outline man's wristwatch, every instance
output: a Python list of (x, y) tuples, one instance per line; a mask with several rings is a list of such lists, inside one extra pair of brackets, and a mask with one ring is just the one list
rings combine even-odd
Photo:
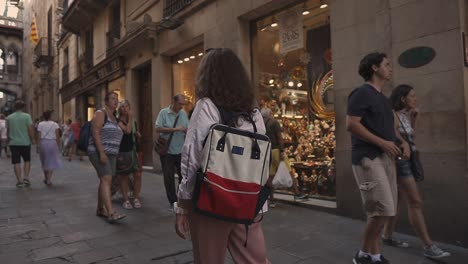
[(174, 209), (174, 213), (177, 214), (187, 214), (187, 210), (183, 209), (185, 208), (178, 207), (178, 203), (176, 202), (175, 201), (173, 205)]

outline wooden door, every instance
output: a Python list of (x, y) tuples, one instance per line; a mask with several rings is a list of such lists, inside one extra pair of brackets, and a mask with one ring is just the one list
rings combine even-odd
[(141, 147), (143, 152), (144, 159), (142, 164), (149, 166), (153, 166), (153, 122), (154, 122), (152, 114), (152, 96), (151, 73), (151, 65), (148, 65), (138, 71), (139, 87), (139, 103), (138, 101), (139, 109), (139, 121), (138, 123), (140, 132), (142, 135)]

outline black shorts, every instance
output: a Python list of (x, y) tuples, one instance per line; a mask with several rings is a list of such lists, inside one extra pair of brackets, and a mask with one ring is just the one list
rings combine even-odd
[(29, 162), (31, 159), (31, 146), (29, 145), (27, 146), (10, 146), (12, 162), (12, 164), (16, 164), (21, 163), (21, 158), (22, 158), (24, 162)]

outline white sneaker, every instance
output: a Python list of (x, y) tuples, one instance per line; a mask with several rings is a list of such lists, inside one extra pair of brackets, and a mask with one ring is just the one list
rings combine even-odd
[(450, 256), (451, 254), (448, 252), (446, 252), (444, 251), (434, 244), (426, 248), (424, 248), (424, 256), (433, 259), (437, 259)]

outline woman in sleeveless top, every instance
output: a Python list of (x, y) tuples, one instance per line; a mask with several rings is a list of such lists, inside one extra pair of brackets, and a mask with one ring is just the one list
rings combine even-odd
[[(432, 242), (427, 229), (422, 209), (422, 200), (414, 177), (411, 168), (411, 163), (409, 159), (402, 159), (396, 161), (398, 188), (399, 195), (397, 215), (389, 220), (384, 229), (383, 242), (388, 245), (400, 247), (409, 247), (408, 243), (399, 240), (392, 237), (398, 217), (398, 210), (399, 212), (401, 198), (405, 198), (407, 204), (409, 221), (424, 245), (423, 254), (427, 257), (436, 259), (444, 257), (450, 256), (450, 253), (443, 251)], [(395, 113), (395, 133), (399, 133), (413, 151), (417, 149), (414, 143), (415, 130), (418, 113), (415, 89), (408, 85), (400, 85), (392, 91), (391, 99)]]
[(38, 124), (37, 142), (39, 142), (40, 148), (40, 158), (42, 167), (44, 174), (44, 184), (49, 186), (53, 183), (51, 181), (53, 170), (57, 169), (61, 167), (60, 155), (59, 154), (60, 137), (59, 133), (60, 129), (57, 123), (50, 120), (51, 114), (50, 110), (43, 113), (43, 121)]
[[(131, 112), (129, 100), (122, 100), (119, 104), (118, 116), (119, 118), (119, 125), (125, 133), (120, 144), (119, 153), (117, 160), (117, 175), (123, 199), (123, 203), (122, 205), (124, 209), (140, 208), (141, 204), (139, 200), (139, 189), (137, 193), (136, 186), (133, 192), (133, 206), (130, 201), (128, 193), (129, 193), (129, 182), (137, 184), (136, 173), (138, 169), (138, 165), (136, 153), (136, 137), (134, 129), (134, 120)], [(130, 173), (135, 180), (130, 179)]]
[(116, 158), (119, 152), (119, 148), (123, 133), (114, 114), (118, 104), (118, 96), (115, 92), (111, 92), (105, 95), (105, 108), (97, 111), (92, 120), (91, 135), (89, 139), (87, 152), (90, 160), (96, 171), (100, 181), (98, 192), (98, 198), (96, 215), (102, 217), (107, 217), (109, 224), (126, 217), (113, 210), (111, 198), (111, 189), (112, 177), (115, 173), (116, 167)]

